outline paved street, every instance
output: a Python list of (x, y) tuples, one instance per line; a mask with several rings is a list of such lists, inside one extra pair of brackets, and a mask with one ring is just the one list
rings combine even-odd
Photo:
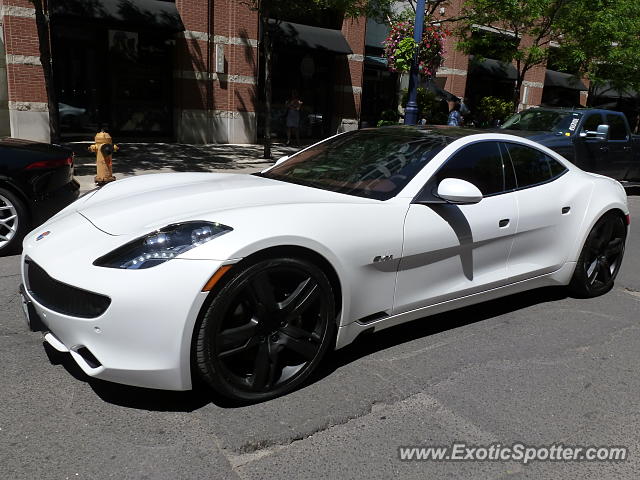
[[(421, 320), (365, 338), (331, 356), (310, 385), (283, 398), (239, 409), (201, 392), (174, 393), (153, 391), (108, 384), (86, 378), (70, 359), (44, 348), (40, 334), (27, 331), (17, 293), (19, 282), (19, 257), (0, 258), (0, 406), (0, 477), (4, 479), (262, 479), (266, 478), (467, 479), (501, 478), (562, 479), (636, 479), (640, 470), (640, 414), (637, 407), (640, 396), (640, 196), (631, 196), (632, 236), (615, 289), (600, 299), (578, 300), (566, 297), (561, 288), (535, 291)], [(516, 463), (488, 462), (400, 462), (397, 448), (401, 445), (448, 445), (457, 440), (472, 444), (510, 443), (629, 446), (629, 460), (621, 463), (534, 463), (526, 466)]]

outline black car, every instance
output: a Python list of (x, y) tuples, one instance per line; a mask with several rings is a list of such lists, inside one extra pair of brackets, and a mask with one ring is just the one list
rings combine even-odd
[(79, 184), (73, 177), (73, 151), (62, 146), (9, 138), (0, 139), (0, 256), (16, 251), (26, 233), (78, 198)]

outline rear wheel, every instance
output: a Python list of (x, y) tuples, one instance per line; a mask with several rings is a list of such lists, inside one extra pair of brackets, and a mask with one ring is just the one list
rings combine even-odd
[(27, 231), (28, 219), (28, 213), (25, 206), (13, 193), (3, 188), (0, 188), (0, 255), (4, 255), (16, 250)]
[(329, 347), (333, 337), (335, 310), (333, 293), (329, 282), (323, 271), (313, 264), (304, 260), (291, 258), (280, 258), (260, 261), (245, 267), (232, 267), (237, 270), (215, 296), (196, 332), (195, 361), (202, 378), (216, 391), (229, 398), (242, 401), (259, 401), (279, 396), (296, 388), (310, 375)]
[(604, 294), (612, 288), (622, 262), (627, 232), (626, 224), (621, 216), (613, 212), (609, 212), (599, 219), (594, 226), (588, 236), (577, 263), (576, 268), (569, 287), (573, 294), (582, 297), (593, 297)]

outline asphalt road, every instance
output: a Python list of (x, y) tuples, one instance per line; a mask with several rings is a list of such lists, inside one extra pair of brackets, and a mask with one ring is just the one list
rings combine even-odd
[[(640, 233), (640, 197), (632, 197), (632, 236), (615, 289), (605, 296), (590, 300), (571, 299), (560, 288), (535, 291), (421, 320), (373, 335), (332, 355), (311, 384), (285, 397), (253, 406), (232, 407), (202, 392), (170, 393), (120, 386), (87, 379), (69, 359), (44, 348), (40, 334), (27, 331), (17, 294), (19, 257), (0, 258), (0, 479), (30, 479), (286, 479), (350, 478), (463, 479), (499, 478), (566, 479), (637, 479), (640, 468), (640, 411)], [(512, 462), (400, 462), (397, 447), (408, 445), (448, 445), (455, 441), (478, 445), (524, 443), (530, 445), (610, 445), (630, 447), (628, 461), (616, 463), (572, 462), (523, 464)]]

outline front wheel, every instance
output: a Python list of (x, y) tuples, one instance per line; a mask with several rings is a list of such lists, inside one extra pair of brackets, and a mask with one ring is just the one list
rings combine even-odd
[(330, 283), (322, 270), (306, 260), (291, 258), (280, 258), (260, 261), (248, 266), (234, 266), (228, 274), (233, 274), (215, 296), (195, 333), (195, 364), (202, 378), (217, 392), (228, 398), (241, 401), (261, 401), (281, 395), (298, 387), (314, 370), (331, 344), (335, 322), (334, 297)]
[(612, 288), (622, 262), (627, 234), (627, 227), (622, 217), (616, 213), (610, 212), (600, 218), (596, 223), (589, 234), (577, 262), (576, 268), (569, 287), (572, 293), (580, 297), (593, 297), (601, 295), (607, 292)]

